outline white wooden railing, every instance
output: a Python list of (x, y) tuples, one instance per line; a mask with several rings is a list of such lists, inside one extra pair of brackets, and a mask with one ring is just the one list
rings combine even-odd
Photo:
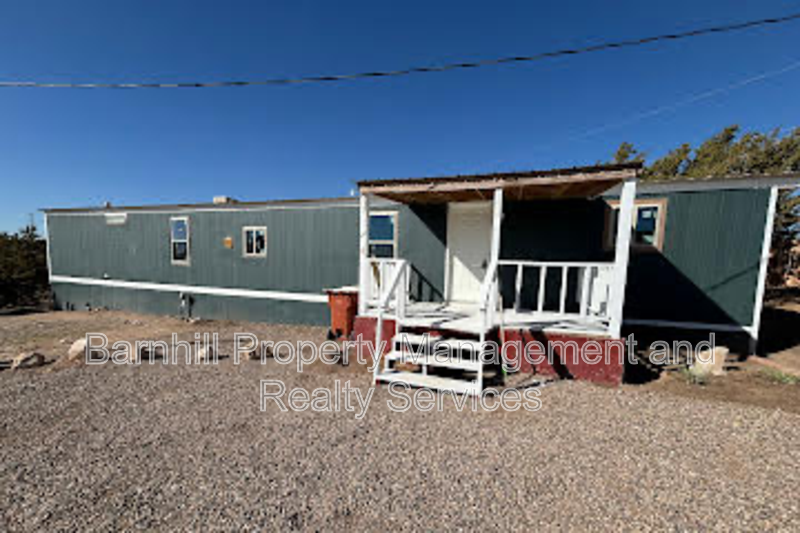
[(399, 320), (405, 318), (406, 305), (408, 298), (408, 287), (409, 265), (404, 259), (383, 259), (377, 261), (379, 273), (381, 265), (393, 265), (390, 267), (386, 266), (383, 270), (388, 276), (379, 279), (375, 293), (377, 296), (377, 314), (375, 340), (374, 378), (378, 377), (380, 366), (380, 361), (382, 355), (381, 349), (384, 315), (392, 309), (397, 320), (395, 327), (399, 327)]
[[(498, 265), (505, 267), (515, 267), (514, 311), (521, 311), (524, 274), (527, 268), (538, 272), (538, 290), (534, 306), (528, 310), (540, 315), (554, 315), (585, 320), (606, 321), (610, 320), (610, 290), (614, 263), (573, 262), (550, 262), (515, 260), (499, 260)], [(577, 271), (577, 281), (575, 297), (578, 307), (577, 311), (567, 309), (570, 273), (573, 271)], [(548, 302), (554, 300), (547, 291), (557, 287), (559, 292), (555, 309), (546, 308)], [(560, 283), (548, 285), (548, 272), (560, 272)]]
[(486, 332), (491, 330), (494, 325), (499, 295), (498, 284), (498, 262), (492, 261), (487, 270), (479, 294), (479, 305), (480, 317), (482, 326), (480, 336), (480, 342), (484, 344)]
[[(392, 279), (399, 270), (408, 270), (409, 266), (406, 260), (400, 259), (368, 258), (368, 263), (369, 275), (367, 279), (366, 294), (367, 309), (377, 309), (383, 296), (390, 292)], [(396, 308), (398, 303), (396, 300), (397, 293), (395, 292), (389, 302), (389, 307)], [(409, 281), (408, 276), (408, 272), (405, 272), (404, 294), (407, 298), (407, 289)]]

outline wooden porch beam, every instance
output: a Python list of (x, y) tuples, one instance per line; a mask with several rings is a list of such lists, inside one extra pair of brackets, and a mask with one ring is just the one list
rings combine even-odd
[(610, 186), (632, 176), (631, 171), (615, 171), (602, 174), (582, 174), (555, 176), (530, 177), (510, 179), (462, 180), (440, 179), (433, 178), (429, 181), (421, 182), (398, 183), (382, 185), (362, 185), (360, 189), (362, 193), (380, 194), (384, 193), (399, 194), (407, 194), (419, 192), (446, 192), (488, 190), (503, 188), (547, 186), (599, 182), (608, 182)]

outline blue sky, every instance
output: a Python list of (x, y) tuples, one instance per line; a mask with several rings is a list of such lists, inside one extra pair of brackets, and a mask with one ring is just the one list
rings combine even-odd
[[(682, 142), (697, 142), (726, 125), (737, 122), (749, 130), (800, 126), (800, 69), (689, 106), (586, 136), (584, 132), (623, 121), (637, 114), (800, 61), (800, 22), (781, 27), (516, 66), (356, 82), (267, 88), (93, 91), (89, 90), (0, 89), (0, 230), (14, 231), (41, 207), (207, 201), (217, 194), (252, 200), (348, 195), (358, 179), (439, 175), (580, 165), (608, 159), (620, 142), (630, 141), (654, 156)], [(183, 81), (282, 77), (371, 70), (531, 53), (692, 28), (719, 21), (735, 21), (800, 11), (800, 2), (769, 0), (571, 1), (470, 2), (462, 1), (183, 1), (33, 0), (4, 4), (0, 13), (0, 79), (55, 81)]]

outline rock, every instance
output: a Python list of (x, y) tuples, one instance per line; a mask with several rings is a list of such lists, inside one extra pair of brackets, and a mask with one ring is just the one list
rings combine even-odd
[(693, 375), (700, 377), (715, 376), (721, 376), (725, 375), (724, 366), (730, 351), (727, 347), (719, 346), (711, 350), (704, 350), (695, 354), (694, 363), (691, 368)]
[(198, 363), (205, 362), (209, 362), (215, 358), (214, 350), (213, 346), (204, 346), (197, 351), (195, 355), (195, 362)]
[(86, 339), (82, 338), (75, 341), (71, 346), (68, 352), (67, 359), (69, 361), (84, 360), (86, 351)]
[(11, 365), (12, 370), (33, 368), (43, 366), (45, 362), (45, 356), (37, 352), (23, 352), (14, 358)]

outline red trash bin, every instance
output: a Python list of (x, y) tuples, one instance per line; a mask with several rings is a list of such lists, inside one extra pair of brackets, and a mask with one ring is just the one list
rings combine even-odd
[(331, 289), (326, 290), (328, 297), (328, 301), (331, 314), (331, 327), (328, 335), (330, 339), (349, 338), (353, 330), (358, 307), (358, 287), (341, 287), (343, 288)]

